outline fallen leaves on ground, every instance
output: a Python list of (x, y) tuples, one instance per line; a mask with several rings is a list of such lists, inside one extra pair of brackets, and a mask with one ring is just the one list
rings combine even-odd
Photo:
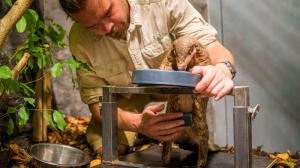
[[(262, 146), (258, 146), (257, 148), (252, 150), (252, 154), (259, 156), (268, 157), (272, 159), (277, 161), (276, 165), (272, 167), (275, 168), (300, 168), (300, 151), (294, 153), (289, 150), (287, 152), (283, 153), (268, 153), (262, 150)], [(234, 147), (230, 146), (232, 147), (223, 147), (221, 151), (232, 154), (234, 153)]]
[(9, 155), (10, 159), (8, 160), (13, 161), (16, 163), (14, 167), (26, 167), (26, 165), (30, 164), (32, 160), (32, 156), (24, 149), (19, 146), (19, 145), (15, 143), (11, 143), (8, 145), (9, 151)]
[(71, 116), (67, 116), (65, 117), (66, 123), (66, 127), (64, 131), (62, 132), (53, 131), (48, 133), (48, 142), (51, 143), (56, 143), (70, 145), (78, 148), (82, 150), (87, 154), (90, 155), (92, 154), (92, 150), (88, 147), (88, 145), (86, 141), (86, 132), (88, 125), (90, 121), (90, 118), (86, 117)]

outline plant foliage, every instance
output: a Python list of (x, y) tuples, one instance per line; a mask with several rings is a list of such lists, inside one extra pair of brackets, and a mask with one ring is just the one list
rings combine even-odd
[[(86, 64), (71, 59), (67, 60), (59, 60), (54, 48), (63, 48), (66, 46), (64, 42), (65, 30), (59, 25), (50, 20), (50, 23), (46, 25), (44, 21), (39, 16), (37, 12), (33, 9), (28, 9), (16, 24), (16, 29), (18, 33), (22, 33), (26, 35), (24, 43), (18, 46), (15, 55), (14, 54), (16, 62), (19, 62), (23, 56), (25, 52), (31, 55), (25, 68), (23, 73), (27, 81), (33, 81), (31, 72), (40, 69), (51, 69), (52, 78), (57, 78), (62, 72), (64, 65), (68, 70), (69, 74), (74, 82), (73, 72), (72, 74), (74, 68), (89, 68)], [(0, 68), (0, 99), (4, 96), (15, 95), (20, 98), (22, 98), (22, 102), (16, 107), (8, 107), (7, 111), (4, 115), (0, 116), (0, 120), (6, 117), (8, 117), (7, 135), (13, 134), (14, 126), (14, 121), (10, 114), (18, 114), (18, 119), (17, 124), (21, 127), (25, 126), (30, 117), (30, 111), (32, 111), (29, 107), (35, 107), (35, 92), (28, 83), (23, 83), (13, 79), (11, 70), (7, 65), (2, 65)], [(45, 114), (44, 117), (50, 124), (51, 128), (63, 131), (65, 127), (65, 122), (61, 112), (52, 109), (52, 114)], [(5, 3), (10, 6), (13, 5), (11, 0), (5, 0)]]

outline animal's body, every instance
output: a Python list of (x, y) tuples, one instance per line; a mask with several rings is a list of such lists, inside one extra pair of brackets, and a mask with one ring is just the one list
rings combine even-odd
[[(188, 146), (195, 148), (193, 147), (197, 147), (198, 159), (197, 163), (197, 167), (204, 167), (207, 161), (208, 147), (208, 140), (209, 136), (208, 129), (206, 121), (206, 110), (208, 98), (201, 98), (200, 95), (167, 95), (168, 103), (167, 112), (192, 112), (193, 124), (191, 127), (187, 128), (183, 136), (176, 140), (180, 147), (184, 148)], [(169, 54), (163, 61), (159, 69), (172, 69), (176, 70), (189, 71), (193, 66), (200, 65), (209, 65), (210, 61), (206, 49), (196, 40), (187, 36), (183, 36), (175, 40), (174, 44), (174, 48), (176, 52)], [(162, 157), (164, 165), (169, 165), (171, 153), (172, 142), (163, 142), (163, 152)]]

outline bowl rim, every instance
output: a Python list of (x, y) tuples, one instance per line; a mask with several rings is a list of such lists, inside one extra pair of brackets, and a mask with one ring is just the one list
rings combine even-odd
[[(76, 147), (64, 144), (45, 143), (36, 143), (38, 144), (34, 144), (30, 146), (30, 152), (32, 157), (36, 160), (40, 162), (55, 166), (72, 167), (78, 167), (82, 166), (87, 165), (90, 161), (91, 160), (89, 156), (80, 149), (76, 148)], [(74, 164), (60, 164), (56, 163), (43, 160), (42, 160), (33, 154), (32, 150), (36, 147), (39, 146), (45, 146), (43, 145), (54, 146), (59, 146), (66, 147), (71, 149), (76, 150), (80, 152), (84, 155), (84, 161), (82, 163)]]

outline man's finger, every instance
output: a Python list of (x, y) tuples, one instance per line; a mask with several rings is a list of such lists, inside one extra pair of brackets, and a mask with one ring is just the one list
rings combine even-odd
[(233, 81), (228, 79), (227, 79), (226, 83), (224, 87), (219, 93), (216, 97), (215, 100), (218, 100), (230, 93), (233, 87)]
[(222, 79), (218, 78), (219, 79), (214, 78), (213, 80), (205, 90), (201, 92), (201, 97), (202, 95), (208, 97), (212, 95), (211, 92), (220, 82)]
[(216, 73), (214, 70), (208, 70), (203, 76), (200, 82), (196, 85), (194, 90), (198, 93), (202, 93), (209, 85), (215, 77)]
[(156, 105), (152, 105), (145, 108), (144, 111), (150, 111), (156, 113), (160, 112), (164, 109), (165, 105), (163, 104), (154, 104)]
[(207, 71), (207, 67), (205, 66), (194, 66), (190, 71), (195, 74), (199, 74), (202, 75)]
[(226, 83), (225, 80), (223, 80), (217, 84), (213, 89), (210, 94), (210, 96), (215, 96), (215, 98), (224, 87)]
[(170, 121), (171, 120), (178, 119), (178, 118), (183, 116), (183, 113), (165, 113), (167, 114), (162, 114), (158, 116), (155, 117), (156, 122)]
[(157, 126), (159, 130), (166, 130), (178, 127), (184, 125), (184, 120), (174, 120), (172, 121), (168, 121), (162, 122), (159, 124)]

